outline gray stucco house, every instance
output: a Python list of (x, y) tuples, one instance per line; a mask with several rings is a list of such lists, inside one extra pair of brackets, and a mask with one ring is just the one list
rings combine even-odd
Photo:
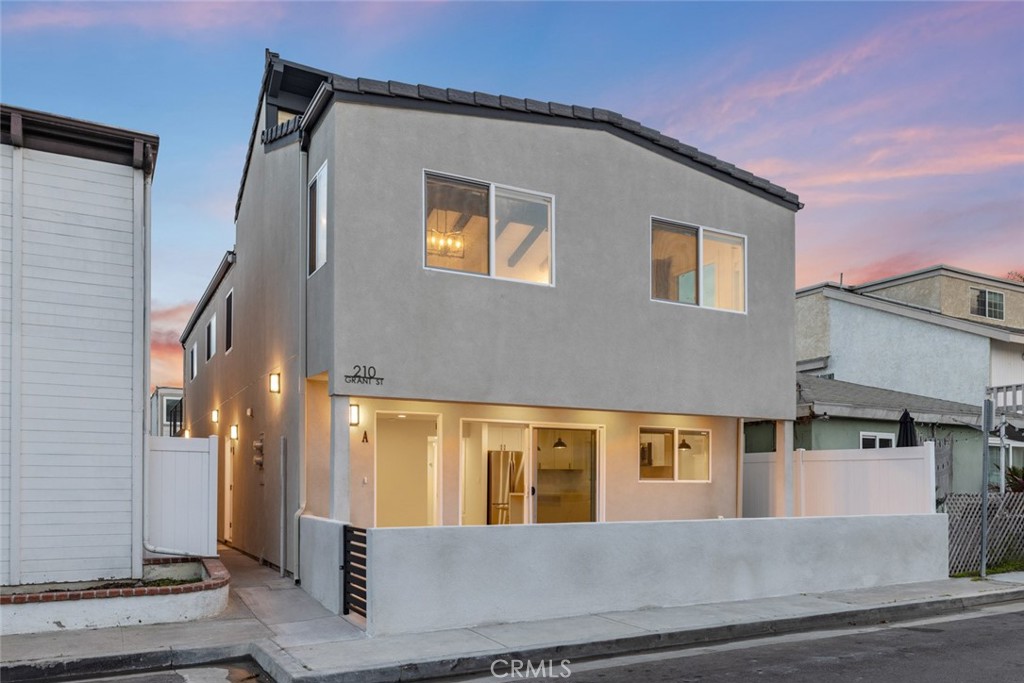
[(221, 535), (238, 547), (295, 573), (321, 523), (342, 522), (360, 526), (490, 525), (740, 517), (744, 419), (793, 421), (794, 309), (794, 225), (799, 199), (787, 190), (611, 111), (473, 92), (344, 77), (284, 60), (268, 52), (236, 209), (236, 237), (181, 337), (185, 357), (184, 426), (191, 436), (223, 436)]

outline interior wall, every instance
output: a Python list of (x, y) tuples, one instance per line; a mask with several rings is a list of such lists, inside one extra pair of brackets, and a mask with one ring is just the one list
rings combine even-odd
[(487, 523), (487, 469), (486, 454), (483, 444), (483, 436), (484, 424), (479, 422), (470, 422), (463, 425), (464, 469), (463, 473), (464, 491), (462, 506), (462, 525), (481, 525)]
[(376, 452), (377, 483), (376, 487), (377, 503), (376, 527), (423, 526), (429, 524), (428, 477), (427, 459), (428, 437), (438, 435), (435, 420), (406, 419), (378, 416), (376, 422), (377, 447)]

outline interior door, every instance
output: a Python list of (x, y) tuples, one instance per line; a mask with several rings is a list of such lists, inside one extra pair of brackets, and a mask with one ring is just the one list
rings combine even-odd
[(597, 451), (598, 435), (596, 429), (568, 429), (537, 427), (533, 429), (533, 521), (537, 523), (563, 523), (596, 521), (597, 483)]

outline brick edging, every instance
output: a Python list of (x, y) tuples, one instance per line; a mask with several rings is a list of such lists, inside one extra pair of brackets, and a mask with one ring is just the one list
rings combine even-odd
[[(203, 558), (201, 561), (208, 577), (202, 581), (175, 586), (143, 587), (104, 589), (92, 589), (13, 594), (0, 596), (0, 605), (53, 602), (109, 598), (183, 594), (217, 589), (227, 585), (230, 580), (230, 574), (220, 560), (213, 558)], [(168, 558), (175, 562), (178, 558)], [(155, 564), (163, 564), (168, 562), (158, 562)]]

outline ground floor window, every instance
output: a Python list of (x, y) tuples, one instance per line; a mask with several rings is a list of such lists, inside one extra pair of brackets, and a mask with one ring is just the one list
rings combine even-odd
[(710, 432), (699, 430), (688, 430), (673, 428), (659, 428), (641, 427), (639, 442), (639, 477), (641, 481), (654, 481), (705, 482), (710, 481)]
[(860, 448), (866, 449), (891, 448), (895, 446), (895, 434), (891, 433), (860, 432)]

